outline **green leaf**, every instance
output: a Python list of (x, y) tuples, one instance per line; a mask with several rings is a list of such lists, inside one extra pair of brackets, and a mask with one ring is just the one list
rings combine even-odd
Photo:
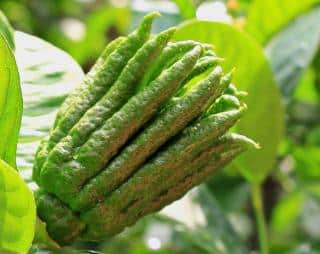
[(54, 26), (48, 31), (46, 39), (52, 42), (60, 48), (66, 51), (77, 60), (80, 64), (87, 64), (95, 60), (109, 41), (120, 35), (127, 33), (128, 25), (130, 20), (130, 16), (128, 8), (114, 8), (109, 5), (102, 5), (90, 12), (83, 22), (80, 20), (76, 20), (80, 26), (82, 25), (85, 30), (82, 38), (72, 39), (60, 27)]
[(128, 25), (130, 21), (130, 16), (128, 8), (112, 8), (109, 6), (102, 5), (102, 6), (89, 14), (87, 18), (85, 23), (86, 27), (86, 33), (83, 39), (79, 42), (74, 43), (73, 46), (68, 48), (67, 52), (70, 52), (71, 56), (76, 56), (76, 60), (80, 63), (84, 63), (87, 59), (94, 61), (100, 54), (108, 42), (118, 36), (127, 33)]
[[(212, 242), (217, 246), (215, 246), (221, 253), (244, 254), (249, 254), (249, 250), (247, 248), (245, 244), (242, 240), (236, 233), (226, 216), (224, 210), (220, 206), (218, 202), (214, 196), (205, 186), (201, 186), (198, 190), (199, 190), (196, 200), (200, 205), (204, 213), (207, 220), (207, 227), (210, 234), (212, 238)], [(220, 243), (224, 244), (223, 248), (218, 244)]]
[(184, 19), (191, 19), (196, 17), (196, 12), (195, 7), (191, 1), (192, 0), (172, 0), (178, 7), (180, 11), (181, 15)]
[(242, 176), (238, 175), (236, 176), (228, 175), (226, 170), (218, 172), (213, 176), (206, 183), (207, 188), (211, 191), (225, 212), (238, 212), (242, 210), (246, 207), (248, 202), (250, 199), (250, 184), (243, 180)]
[(318, 250), (316, 250), (311, 247), (311, 244), (305, 243), (304, 244), (300, 244), (302, 245), (298, 247), (293, 251), (288, 253), (289, 254), (320, 254), (320, 251)]
[(277, 237), (279, 233), (280, 234), (284, 235), (284, 233), (293, 233), (295, 229), (297, 221), (299, 217), (300, 212), (301, 212), (304, 200), (304, 195), (300, 192), (294, 192), (284, 195), (280, 200), (273, 209), (271, 220), (270, 227), (273, 232)]
[(15, 170), (2, 160), (0, 160), (0, 226), (0, 252), (9, 251), (16, 253), (25, 253), (30, 248), (34, 234), (36, 213), (35, 204), (32, 192), (28, 188), (24, 181), (23, 181)]
[(16, 169), (16, 148), (18, 137), (19, 130), (21, 122), (22, 106), (22, 101), (20, 85), (19, 76), (15, 60), (13, 55), (5, 39), (0, 34), (0, 135), (1, 139), (0, 146), (0, 158), (7, 162), (11, 166)]
[(206, 226), (199, 226), (191, 228), (175, 220), (168, 217), (166, 219), (164, 216), (160, 219), (166, 224), (173, 228), (172, 237), (173, 244), (172, 248), (177, 249), (177, 253), (190, 253), (213, 254), (244, 254), (249, 253), (240, 246), (235, 252), (230, 252), (230, 247), (235, 250), (237, 246), (229, 246), (229, 242), (226, 243), (224, 237), (227, 236), (227, 238), (231, 239), (235, 236), (229, 235), (226, 234), (231, 233), (227, 231), (224, 227), (225, 218), (222, 219), (223, 222), (217, 228), (215, 232), (211, 230)]
[(180, 40), (191, 39), (213, 44), (216, 52), (219, 56), (226, 59), (222, 64), (226, 71), (236, 67), (233, 80), (238, 88), (249, 93), (246, 99), (248, 110), (236, 127), (237, 131), (252, 138), (262, 146), (262, 149), (255, 151), (249, 151), (242, 155), (236, 160), (236, 164), (246, 178), (252, 182), (259, 182), (264, 180), (272, 168), (275, 162), (278, 147), (284, 128), (284, 114), (279, 91), (274, 80), (272, 72), (260, 46), (250, 37), (230, 25), (216, 22), (194, 21), (183, 24), (179, 27), (175, 35), (174, 40)]
[(283, 0), (255, 0), (251, 5), (249, 9), (247, 21), (246, 25), (246, 29), (259, 43), (264, 44), (274, 35), (278, 32), (297, 16), (306, 11), (316, 4), (320, 2), (319, 0), (305, 0), (301, 1)]
[(15, 37), (16, 49), (15, 54), (21, 79), (24, 105), (22, 124), (18, 147), (18, 167), (22, 169), (31, 169), (33, 164), (34, 156), (35, 152), (40, 140), (47, 135), (49, 130), (53, 123), (57, 110), (66, 96), (82, 79), (84, 74), (79, 65), (67, 54), (61, 50), (42, 40), (33, 36), (20, 32), (16, 32)]
[(303, 206), (302, 213), (300, 216), (301, 228), (308, 238), (306, 239), (308, 239), (319, 242), (320, 238), (320, 202), (319, 198), (314, 197), (310, 195), (305, 201)]
[(306, 138), (306, 144), (310, 145), (311, 146), (316, 146), (320, 147), (320, 126), (317, 126), (317, 127), (308, 132), (308, 136)]
[(271, 39), (266, 48), (266, 53), (270, 62), (277, 81), (281, 91), (284, 96), (290, 96), (294, 90), (306, 68), (310, 65), (317, 51), (320, 44), (320, 24), (319, 20), (320, 14), (320, 7), (318, 7), (304, 15), (301, 16), (289, 24), (286, 28)]
[(36, 220), (35, 232), (34, 239), (33, 241), (34, 245), (44, 246), (52, 250), (59, 250), (60, 248), (60, 247), (49, 235), (46, 229), (46, 224), (37, 217)]
[(312, 183), (312, 182), (317, 183), (319, 182), (320, 178), (320, 173), (319, 169), (320, 161), (320, 148), (315, 146), (306, 146), (302, 147), (296, 146), (293, 150), (293, 156), (295, 160), (296, 167), (295, 168), (296, 172), (301, 180)]
[(15, 47), (14, 42), (14, 31), (5, 15), (3, 14), (1, 10), (0, 11), (0, 33), (6, 40), (12, 50), (14, 50)]
[[(293, 93), (293, 99), (296, 100), (305, 102), (309, 103), (313, 103), (316, 104), (319, 100), (319, 94), (317, 93), (317, 89), (315, 89), (316, 75), (316, 70), (313, 68), (308, 67), (304, 72), (300, 80), (296, 86), (296, 88)], [(296, 75), (293, 72), (292, 75)]]

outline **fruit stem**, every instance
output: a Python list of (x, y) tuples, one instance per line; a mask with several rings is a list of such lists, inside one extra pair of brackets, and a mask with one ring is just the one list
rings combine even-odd
[(261, 184), (252, 184), (252, 188), (251, 192), (252, 196), (252, 203), (256, 219), (256, 221), (258, 233), (259, 242), (261, 254), (269, 254), (268, 240), (268, 236), (266, 222), (264, 211), (264, 208), (262, 199)]

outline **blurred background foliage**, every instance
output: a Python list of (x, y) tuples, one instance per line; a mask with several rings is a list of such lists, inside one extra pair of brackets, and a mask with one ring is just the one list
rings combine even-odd
[[(320, 0), (230, 0), (220, 1), (188, 0), (108, 0), (0, 0), (0, 8), (7, 17), (14, 29), (37, 36), (66, 51), (79, 63), (84, 71), (88, 70), (107, 43), (120, 35), (125, 35), (134, 28), (144, 14), (150, 11), (160, 11), (164, 17), (157, 20), (153, 28), (155, 32), (186, 21), (178, 30), (175, 40), (187, 38), (201, 40), (215, 44), (217, 53), (226, 58), (225, 67), (230, 68), (236, 64), (235, 84), (249, 92), (248, 103), (252, 111), (239, 125), (239, 130), (258, 140), (263, 147), (262, 151), (242, 158), (230, 168), (215, 175), (205, 184), (188, 195), (188, 202), (192, 199), (191, 215), (185, 216), (186, 210), (175, 207), (177, 215), (173, 217), (161, 214), (149, 216), (122, 234), (101, 244), (77, 243), (73, 249), (88, 249), (111, 254), (146, 254), (153, 253), (166, 254), (173, 253), (243, 254), (258, 249), (259, 236), (254, 217), (256, 211), (251, 201), (252, 187), (257, 184), (261, 187), (270, 249), (273, 254), (320, 254), (320, 21)], [(25, 90), (30, 88), (27, 83), (35, 85), (58, 83), (62, 85), (82, 78), (82, 73), (77, 66), (63, 70), (78, 77), (61, 78), (45, 75), (46, 63), (42, 61), (42, 66), (30, 83), (30, 75), (26, 75)], [(61, 93), (53, 99), (48, 96), (41, 97), (46, 103), (34, 102), (25, 97), (25, 114), (43, 114), (60, 104), (63, 97)], [(65, 65), (63, 55), (55, 64), (57, 71)], [(34, 246), (30, 253), (48, 253)], [(83, 253), (80, 251), (64, 250), (60, 253)], [(48, 126), (36, 129), (40, 133)], [(16, 45), (18, 57), (20, 43)], [(29, 71), (35, 66), (26, 66)], [(28, 142), (21, 137), (22, 143)], [(179, 217), (188, 218), (181, 221)]]

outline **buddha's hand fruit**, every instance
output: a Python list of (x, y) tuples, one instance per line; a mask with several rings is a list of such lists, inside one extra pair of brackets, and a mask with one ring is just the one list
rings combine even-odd
[(40, 145), (37, 152), (33, 173), (33, 177), (40, 187), (37, 193), (37, 203), (38, 215), (47, 225), (47, 231), (54, 240), (62, 245), (70, 244), (76, 239), (97, 240), (115, 235), (134, 223), (143, 216), (156, 211), (184, 195), (188, 190), (205, 180), (207, 176), (231, 162), (237, 155), (256, 144), (244, 136), (226, 133), (241, 117), (247, 106), (241, 101), (244, 94), (231, 85), (231, 73), (224, 74), (219, 64), (220, 60), (209, 45), (193, 41), (168, 42), (176, 29), (172, 28), (150, 38), (151, 21), (159, 14), (152, 13), (145, 16), (137, 30), (126, 37), (119, 38), (108, 45), (93, 67), (75, 91), (69, 95), (61, 107), (49, 136)]

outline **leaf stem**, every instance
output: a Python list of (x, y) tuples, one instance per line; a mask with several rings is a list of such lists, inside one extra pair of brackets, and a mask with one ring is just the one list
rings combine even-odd
[(258, 234), (260, 248), (261, 254), (269, 254), (268, 240), (268, 236), (266, 223), (263, 204), (262, 197), (261, 188), (261, 184), (254, 184), (253, 183), (251, 192), (252, 196), (252, 203), (256, 219)]

